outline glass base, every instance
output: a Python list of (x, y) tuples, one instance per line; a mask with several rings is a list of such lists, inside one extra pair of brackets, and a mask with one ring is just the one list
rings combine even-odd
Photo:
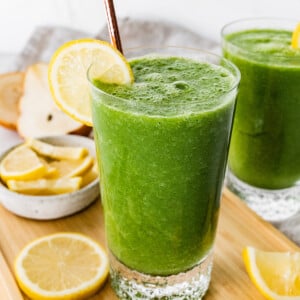
[(292, 216), (297, 213), (300, 209), (300, 184), (289, 188), (283, 189), (271, 190), (254, 187), (250, 185), (245, 183), (237, 178), (229, 169), (227, 173), (225, 182), (227, 187), (234, 193), (238, 195), (241, 199), (245, 201), (249, 207), (265, 220), (274, 223), (282, 221)]
[(168, 276), (153, 276), (141, 273), (130, 269), (121, 263), (110, 253), (110, 263), (111, 269), (110, 274), (112, 287), (120, 299), (161, 299), (166, 300), (170, 299), (175, 300), (200, 300), (207, 291), (210, 281), (213, 261), (212, 252), (196, 266), (192, 269), (186, 272)]

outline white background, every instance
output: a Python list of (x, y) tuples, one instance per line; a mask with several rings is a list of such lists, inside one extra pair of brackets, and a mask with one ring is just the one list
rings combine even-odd
[[(300, 0), (114, 0), (118, 17), (129, 17), (145, 19), (163, 20), (181, 24), (194, 31), (219, 42), (221, 28), (226, 23), (240, 18), (265, 16), (272, 17), (292, 18), (300, 21)], [(106, 18), (103, 0), (0, 0), (0, 52), (17, 53), (22, 49), (35, 26), (39, 25), (54, 24), (68, 26), (95, 34), (106, 24)]]

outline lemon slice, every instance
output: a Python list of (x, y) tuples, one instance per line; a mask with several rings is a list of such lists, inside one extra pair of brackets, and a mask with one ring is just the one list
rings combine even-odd
[(55, 159), (70, 159), (77, 160), (87, 155), (88, 154), (88, 150), (86, 148), (82, 147), (73, 147), (57, 146), (53, 145), (34, 139), (31, 139), (27, 140), (27, 145), (28, 145), (39, 154), (45, 156)]
[(91, 112), (88, 81), (87, 76), (87, 70), (93, 63), (93, 73), (98, 79), (108, 83), (127, 84), (133, 82), (133, 74), (129, 64), (120, 52), (107, 42), (93, 39), (81, 39), (67, 42), (59, 48), (57, 50), (50, 61), (48, 75), (51, 94), (59, 107), (67, 114), (76, 120), (87, 125), (92, 126)]
[(50, 178), (55, 178), (72, 177), (80, 175), (87, 171), (92, 165), (93, 163), (93, 158), (90, 156), (86, 156), (85, 158), (77, 160), (64, 160), (54, 161), (48, 164), (52, 167), (57, 171), (54, 175), (53, 177), (49, 176), (47, 177)]
[(299, 49), (300, 47), (300, 23), (298, 23), (293, 33), (292, 38), (292, 48), (297, 49)]
[(41, 178), (43, 179), (28, 180), (24, 181), (20, 180), (9, 180), (6, 182), (9, 189), (16, 192), (24, 194), (35, 195), (53, 195), (57, 194), (70, 193), (80, 189), (82, 182), (82, 177), (73, 177), (71, 178), (47, 179)]
[(39, 156), (40, 161), (43, 163), (46, 168), (46, 174), (42, 177), (49, 178), (53, 178), (57, 177), (58, 173), (58, 170), (54, 167), (49, 165), (49, 163), (44, 158)]
[(94, 294), (106, 280), (109, 271), (108, 266), (108, 259), (105, 250), (96, 242), (90, 238), (82, 234), (65, 232), (49, 235), (35, 240), (24, 247), (15, 260), (14, 269), (17, 280), (22, 290), (32, 299), (84, 299)]
[(47, 169), (36, 154), (35, 152), (25, 145), (20, 145), (22, 146), (17, 147), (7, 154), (0, 164), (0, 173), (2, 180), (6, 181), (10, 179), (21, 180), (27, 180), (36, 179), (41, 177), (47, 173)]
[(81, 186), (85, 186), (92, 182), (93, 181), (99, 176), (98, 171), (98, 167), (96, 162), (94, 160), (94, 163), (92, 167), (87, 171), (83, 174), (82, 175), (82, 181)]
[(298, 252), (293, 253), (287, 252), (269, 252), (261, 251), (251, 247), (246, 247), (243, 252), (243, 257), (246, 267), (246, 269), (251, 279), (260, 292), (268, 299), (279, 300), (300, 300), (300, 253)]

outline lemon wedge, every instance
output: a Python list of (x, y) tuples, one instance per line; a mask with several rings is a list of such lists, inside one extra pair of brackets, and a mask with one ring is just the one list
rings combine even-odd
[(293, 30), (292, 39), (292, 48), (297, 49), (299, 49), (300, 47), (300, 23), (298, 23), (294, 31)]
[(287, 252), (269, 252), (258, 250), (252, 247), (246, 247), (243, 251), (243, 259), (250, 278), (261, 293), (269, 300), (300, 300), (300, 253), (298, 252), (293, 253)]
[(73, 177), (71, 178), (45, 179), (45, 178), (40, 179), (21, 181), (23, 180), (9, 180), (6, 182), (9, 189), (16, 192), (24, 194), (35, 195), (53, 195), (57, 194), (70, 193), (80, 189), (82, 182), (82, 177)]
[(92, 295), (102, 286), (106, 279), (109, 271), (107, 254), (100, 244), (89, 237), (82, 234), (63, 232), (45, 236), (31, 242), (23, 248), (15, 260), (14, 269), (17, 281), (23, 292), (32, 299), (53, 299), (85, 299)]
[(96, 162), (94, 160), (93, 166), (84, 173), (82, 175), (82, 181), (81, 185), (84, 186), (88, 185), (90, 183), (96, 179), (99, 176), (98, 171), (98, 167)]
[(85, 158), (77, 160), (60, 160), (54, 161), (49, 163), (50, 167), (54, 168), (57, 172), (54, 173), (54, 176), (48, 176), (48, 178), (56, 178), (73, 177), (78, 176), (86, 172), (93, 164), (93, 158), (90, 156), (86, 156)]
[(1, 178), (5, 181), (12, 179), (17, 180), (27, 180), (36, 179), (41, 177), (47, 173), (47, 168), (38, 157), (35, 152), (25, 145), (22, 145), (17, 147), (11, 151), (5, 156), (0, 165), (0, 172)]
[(92, 122), (87, 71), (92, 64), (94, 64), (93, 73), (98, 79), (108, 83), (127, 84), (133, 82), (133, 74), (129, 64), (121, 53), (111, 45), (104, 41), (93, 39), (81, 39), (68, 42), (58, 48), (52, 57), (49, 66), (48, 75), (50, 90), (53, 97), (58, 106), (67, 114), (76, 120), (91, 127)]
[(33, 139), (28, 139), (26, 143), (29, 146), (39, 154), (54, 159), (68, 159), (77, 160), (82, 158), (88, 154), (88, 150), (86, 148), (82, 147), (76, 147), (58, 146), (46, 143), (39, 140)]

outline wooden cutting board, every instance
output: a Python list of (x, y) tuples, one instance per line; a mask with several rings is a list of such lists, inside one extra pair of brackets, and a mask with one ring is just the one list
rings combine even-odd
[[(264, 250), (282, 251), (295, 250), (299, 251), (299, 248), (271, 225), (263, 221), (255, 214), (240, 200), (230, 192), (225, 189), (222, 200), (220, 217), (217, 237), (215, 249), (215, 257), (211, 285), (204, 299), (207, 300), (246, 300), (250, 299), (257, 300), (262, 300), (264, 299), (258, 292), (246, 274), (241, 255), (242, 248), (247, 245), (251, 245)], [(4, 258), (2, 262), (0, 257), (0, 299), (20, 300), (13, 288), (13, 277), (8, 275), (12, 272), (13, 260), (22, 247), (27, 243), (36, 238), (48, 234), (63, 231), (81, 232), (94, 238), (103, 244), (105, 240), (102, 209), (100, 201), (96, 202), (80, 213), (69, 217), (53, 221), (37, 221), (21, 218), (14, 215), (0, 207), (0, 248)], [(109, 280), (104, 287), (94, 296), (89, 300), (116, 300), (117, 298), (111, 289)], [(6, 270), (4, 260), (7, 264), (8, 268)], [(9, 289), (10, 296), (6, 295)], [(24, 299), (28, 299), (23, 295)]]

